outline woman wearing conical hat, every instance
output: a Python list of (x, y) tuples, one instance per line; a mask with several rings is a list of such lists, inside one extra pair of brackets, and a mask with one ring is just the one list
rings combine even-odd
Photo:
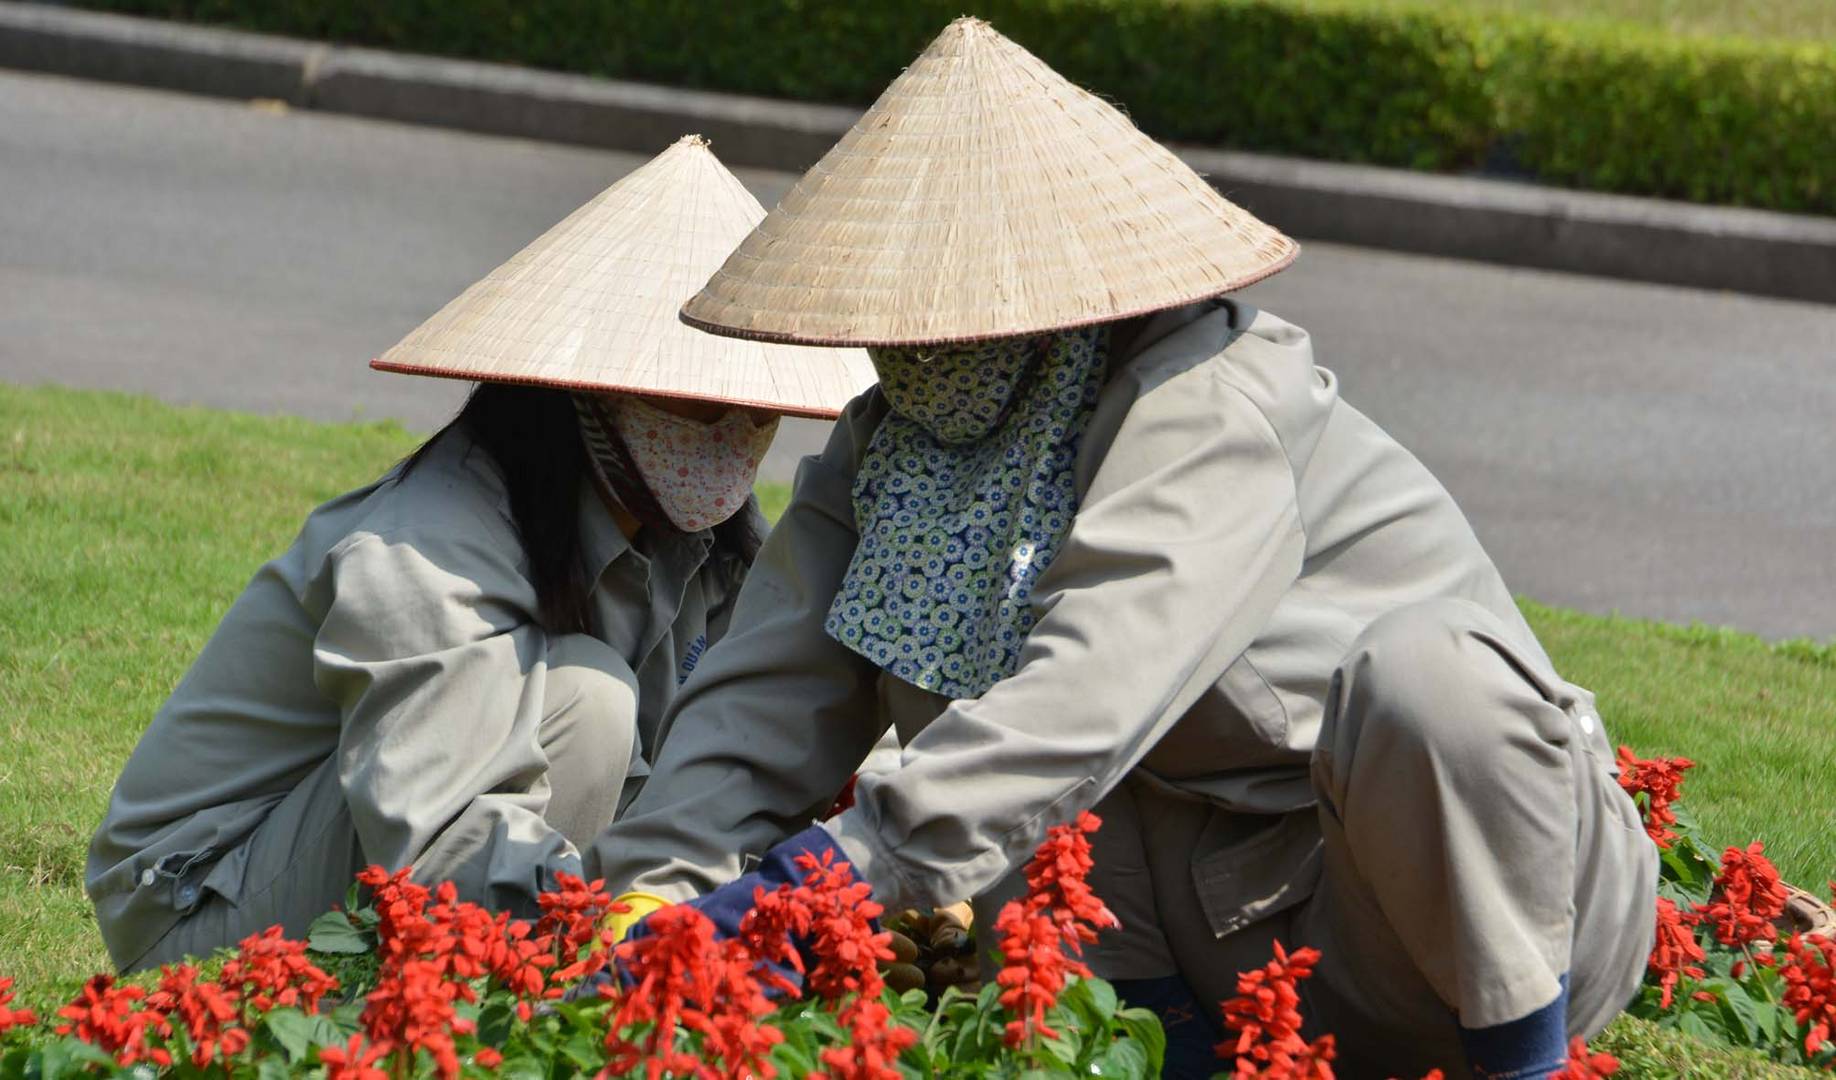
[[(599, 841), (609, 882), (655, 898), (696, 900), (723, 925), (801, 851), (838, 851), (892, 908), (990, 892), (1028, 856), (1047, 827), (1092, 807), (1101, 816), (1096, 889), (1123, 923), (1091, 961), (1130, 998), (1161, 1008), (1178, 1047), (1173, 1070), (1211, 1071), (1217, 1005), (1277, 941), (1325, 953), (1307, 988), (1310, 1020), (1337, 1035), (1346, 1075), (1418, 1075), (1431, 1065), (1526, 1077), (1557, 1067), (1568, 1035), (1595, 1032), (1635, 991), (1652, 934), (1655, 853), (1611, 774), (1611, 754), (1590, 694), (1560, 679), (1453, 500), (1416, 459), (1345, 401), (1301, 328), (1221, 295), (1283, 269), (1296, 246), (1213, 191), (1178, 159), (983, 23), (965, 19), (949, 27), (743, 243), (682, 314), (693, 326), (742, 339), (868, 348), (881, 385), (849, 405), (823, 454), (804, 463), (793, 498), (739, 598), (733, 629), (671, 711), (672, 735), (632, 811)], [(900, 769), (859, 782), (855, 807), (819, 828), (809, 816), (888, 724), (906, 745)], [(749, 853), (764, 861), (733, 885)]]
[(859, 351), (803, 349), (711, 337), (680, 325), (676, 309), (764, 213), (699, 139), (687, 138), (609, 188), (472, 287), (374, 363), (381, 369), (479, 381), (459, 417), (381, 479), (315, 509), (289, 551), (260, 569), (135, 749), (91, 847), (87, 877), (103, 936), (116, 963), (127, 970), (212, 951), (279, 922), (294, 936), (344, 897), (354, 871), (371, 862), (458, 884), (462, 896), (525, 914), (560, 871), (581, 872), (580, 850), (612, 820), (628, 784), (642, 777), (676, 688), (728, 625), (731, 601), (762, 533), (750, 486), (781, 414), (829, 416), (873, 379)]

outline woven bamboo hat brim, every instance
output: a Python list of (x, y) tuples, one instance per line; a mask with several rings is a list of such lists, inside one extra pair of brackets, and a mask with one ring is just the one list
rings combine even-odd
[(679, 307), (765, 215), (760, 203), (719, 162), (699, 136), (687, 136), (601, 193), (464, 292), (371, 364), (381, 371), (596, 391), (624, 391), (739, 404), (794, 415), (830, 418), (875, 380), (865, 353), (724, 339), (696, 331), (678, 321)]
[(801, 180), (682, 310), (684, 322), (717, 333), (760, 340), (827, 345), (893, 345), (968, 341), (1069, 328), (1164, 309), (1246, 286), (1288, 266), (1299, 245), (1225, 199), (1167, 149), (1145, 136), (1117, 109), (1077, 87), (981, 20), (963, 17), (950, 25)]

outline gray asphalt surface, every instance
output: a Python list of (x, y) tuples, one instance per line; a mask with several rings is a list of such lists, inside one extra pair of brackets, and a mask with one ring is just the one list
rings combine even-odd
[[(1414, 450), (1455, 493), (1516, 591), (1553, 603), (1667, 619), (1728, 624), (1772, 636), (1836, 636), (1836, 308), (1313, 244), (1292, 269), (1245, 295), (1313, 332), (1320, 362), (1341, 374), (1345, 395)], [(0, 379), (151, 392), (168, 400), (331, 419), (389, 416), (428, 430), (453, 412), (464, 386), (368, 371), (366, 363), (476, 278), (640, 161), (632, 156), (0, 72)], [(820, 424), (787, 422), (766, 471), (781, 480), (822, 437)], [(740, 174), (768, 206), (793, 179), (780, 173)]]

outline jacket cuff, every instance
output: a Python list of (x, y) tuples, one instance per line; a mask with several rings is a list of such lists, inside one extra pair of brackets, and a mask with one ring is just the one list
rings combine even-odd
[(856, 879), (867, 882), (873, 890), (873, 899), (889, 910), (897, 910), (913, 904), (925, 902), (916, 890), (910, 888), (895, 864), (893, 855), (883, 846), (857, 805), (820, 824), (828, 831), (852, 867)]

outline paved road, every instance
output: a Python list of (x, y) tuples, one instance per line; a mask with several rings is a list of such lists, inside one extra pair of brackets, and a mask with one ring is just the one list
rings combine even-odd
[[(1549, 602), (1656, 617), (1726, 623), (1774, 636), (1836, 636), (1836, 309), (1315, 244), (1291, 270), (1247, 295), (1314, 332), (1321, 361), (1341, 373), (1347, 397), (1410, 445), (1454, 491), (1517, 590)], [(462, 386), (368, 371), (364, 365), (452, 295), (639, 161), (628, 155), (546, 145), (0, 72), (0, 379), (143, 390), (172, 400), (331, 418), (394, 416), (425, 430), (451, 413)], [(767, 471), (780, 478), (821, 433), (803, 422), (782, 434)], [(790, 183), (787, 175), (745, 172), (744, 179), (769, 206)]]

